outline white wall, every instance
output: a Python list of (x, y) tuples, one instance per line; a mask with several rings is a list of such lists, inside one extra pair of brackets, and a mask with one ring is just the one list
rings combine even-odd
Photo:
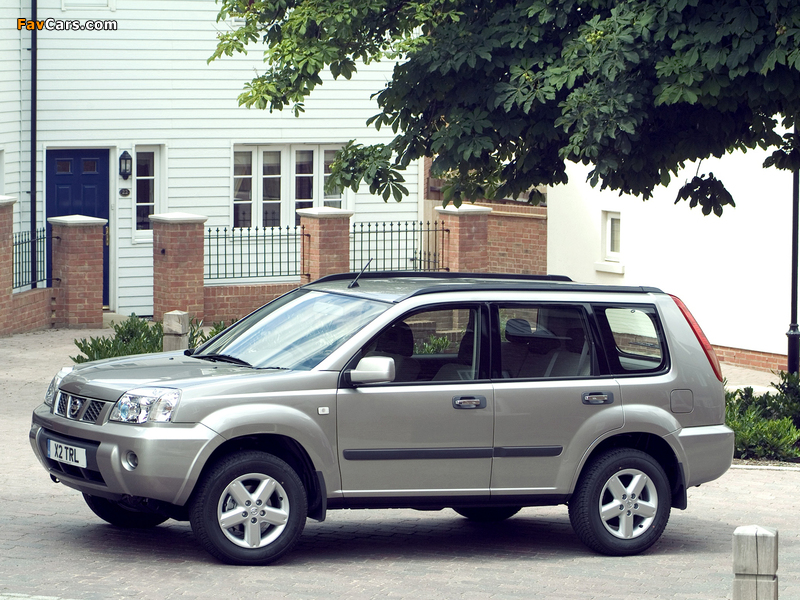
[[(790, 313), (791, 220), (792, 177), (790, 173), (760, 167), (767, 154), (760, 150), (703, 161), (700, 173), (713, 172), (734, 196), (736, 208), (726, 207), (722, 217), (703, 216), (699, 206), (691, 210), (685, 201), (674, 204), (679, 188), (696, 173), (696, 165), (690, 166), (666, 188), (658, 188), (650, 201), (592, 188), (585, 180), (589, 169), (571, 164), (568, 184), (551, 188), (548, 193), (548, 272), (569, 275), (577, 281), (654, 286), (680, 297), (688, 306), (713, 344), (776, 353), (786, 353)], [(602, 263), (601, 212), (618, 211), (621, 217), (621, 259), (624, 275), (598, 270), (597, 263)]]
[[(23, 197), (21, 193), (22, 165), (22, 139), (29, 140), (29, 122), (21, 122), (23, 106), (23, 85), (25, 89), (25, 97), (29, 97), (29, 85), (30, 81), (28, 51), (29, 44), (24, 44), (21, 32), (17, 31), (14, 25), (20, 14), (20, 8), (2, 3), (0, 7), (0, 20), (4, 25), (0, 30), (0, 148), (3, 152), (3, 160), (0, 166), (4, 171), (0, 175), (2, 186), (0, 193), (17, 198), (14, 209), (16, 226), (19, 222), (20, 206)], [(26, 183), (24, 189), (29, 189)]]
[[(118, 156), (124, 150), (132, 152), (137, 145), (156, 145), (163, 151), (163, 198), (156, 212), (179, 211), (206, 214), (209, 226), (230, 226), (232, 222), (232, 149), (235, 144), (344, 143), (356, 137), (362, 144), (391, 140), (391, 129), (378, 132), (364, 122), (379, 110), (370, 96), (391, 76), (392, 63), (363, 66), (352, 80), (328, 81), (307, 100), (304, 114), (296, 119), (290, 110), (274, 112), (238, 107), (237, 96), (256, 71), (263, 71), (262, 50), (254, 46), (248, 54), (205, 63), (216, 47), (216, 31), (226, 26), (215, 22), (218, 6), (213, 0), (143, 0), (110, 2), (110, 8), (62, 8), (62, 0), (38, 0), (38, 18), (116, 20), (117, 31), (39, 31), (38, 101), (40, 162), (47, 148), (99, 147), (111, 149), (111, 224), (116, 247), (112, 249), (112, 308), (121, 313), (152, 314), (152, 243), (134, 234), (134, 198), (118, 196), (118, 189), (132, 186), (116, 176)], [(365, 186), (351, 199), (359, 220), (408, 220), (417, 218), (417, 171), (413, 168), (406, 174), (411, 197), (399, 204), (370, 196)], [(30, 12), (24, 8), (9, 12), (8, 24)], [(13, 32), (18, 44), (29, 44), (30, 32)], [(39, 203), (43, 205), (43, 183), (39, 182)], [(0, 120), (4, 107), (0, 94)], [(6, 162), (14, 159), (7, 149)]]

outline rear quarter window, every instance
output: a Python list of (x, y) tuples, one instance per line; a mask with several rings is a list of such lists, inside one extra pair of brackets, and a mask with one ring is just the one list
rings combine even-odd
[(616, 374), (651, 373), (660, 371), (666, 367), (666, 347), (655, 306), (612, 306), (594, 307), (602, 327), (606, 332), (606, 352), (612, 372)]

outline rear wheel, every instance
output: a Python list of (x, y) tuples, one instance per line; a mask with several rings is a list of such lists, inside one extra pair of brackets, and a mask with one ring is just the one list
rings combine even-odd
[(100, 497), (83, 494), (84, 499), (89, 508), (99, 517), (109, 523), (118, 527), (125, 528), (149, 528), (157, 526), (167, 520), (167, 517), (154, 513), (138, 511), (123, 504)]
[(647, 549), (659, 539), (665, 528), (670, 515), (671, 493), (666, 474), (658, 462), (651, 456), (641, 451), (627, 448), (622, 448), (610, 451), (598, 457), (586, 467), (578, 482), (575, 492), (569, 503), (569, 515), (573, 528), (583, 543), (592, 549), (603, 554), (619, 556), (637, 554)]
[(301, 481), (293, 469), (281, 459), (263, 452), (247, 451), (224, 458), (210, 470), (200, 483), (190, 508), (190, 520), (194, 533), (208, 552), (223, 562), (242, 565), (263, 565), (274, 561), (290, 550), (302, 534), (307, 514), (307, 495)]
[(510, 507), (464, 507), (452, 508), (456, 513), (470, 520), (478, 522), (497, 522), (505, 520), (513, 516), (522, 509), (518, 506), (512, 506)]

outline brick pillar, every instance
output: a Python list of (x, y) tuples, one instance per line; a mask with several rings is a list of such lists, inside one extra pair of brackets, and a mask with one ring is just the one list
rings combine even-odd
[(52, 267), (53, 287), (61, 291), (60, 302), (56, 307), (56, 324), (70, 328), (101, 328), (103, 324), (103, 258), (104, 228), (108, 220), (79, 215), (48, 218), (52, 228)]
[(153, 319), (161, 322), (164, 313), (176, 310), (188, 312), (190, 319), (202, 320), (204, 316), (204, 227), (207, 217), (199, 215), (183, 213), (166, 213), (149, 217), (153, 225)]
[(484, 273), (489, 271), (488, 215), (493, 211), (488, 207), (463, 204), (457, 208), (451, 204), (443, 208), (438, 206), (436, 210), (445, 227), (449, 230), (449, 241), (446, 242), (447, 264), (450, 272), (477, 273)]
[(303, 245), (303, 271), (302, 280), (304, 284), (327, 275), (346, 272), (350, 272), (350, 218), (354, 212), (335, 208), (327, 207), (323, 208), (300, 209), (295, 212), (301, 217), (300, 222), (304, 228)]
[(13, 283), (13, 206), (17, 199), (7, 196), (0, 196), (0, 336), (11, 334), (13, 327), (12, 295)]

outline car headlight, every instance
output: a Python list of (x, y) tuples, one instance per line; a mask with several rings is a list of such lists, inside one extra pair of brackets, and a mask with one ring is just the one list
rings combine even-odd
[(60, 370), (52, 380), (46, 392), (44, 402), (48, 406), (52, 407), (58, 392), (59, 385), (65, 376), (72, 372), (73, 367), (65, 367)]
[(163, 422), (169, 422), (181, 396), (180, 390), (167, 388), (151, 387), (153, 388), (139, 388), (126, 392), (116, 403), (111, 412), (109, 420), (127, 423)]

